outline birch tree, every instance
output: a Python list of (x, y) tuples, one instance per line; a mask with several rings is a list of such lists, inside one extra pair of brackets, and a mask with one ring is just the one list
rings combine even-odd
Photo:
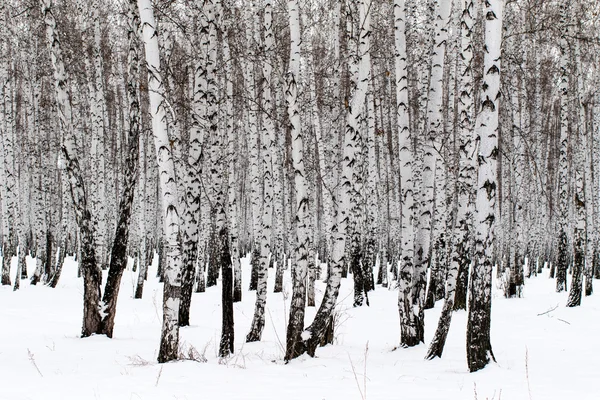
[(454, 308), (457, 279), (460, 270), (467, 271), (471, 260), (471, 252), (473, 236), (473, 223), (472, 219), (474, 210), (473, 198), (476, 169), (474, 153), (475, 149), (475, 139), (473, 135), (473, 80), (471, 67), (473, 56), (472, 40), (475, 8), (472, 0), (462, 0), (460, 4), (462, 9), (461, 26), (461, 53), (459, 59), (459, 88), (458, 107), (459, 129), (459, 166), (456, 202), (457, 212), (456, 221), (457, 221), (453, 239), (450, 243), (451, 256), (446, 285), (446, 292), (442, 312), (439, 319), (437, 328), (425, 358), (430, 359), (441, 357), (449, 329)]
[(484, 72), (481, 93), (481, 109), (476, 125), (475, 131), (479, 139), (478, 168), (475, 225), (476, 232), (475, 245), (475, 257), (472, 274), (471, 293), (470, 291), (467, 332), (467, 357), (469, 370), (473, 372), (484, 368), (494, 358), (490, 340), (492, 264), (497, 194), (497, 178), (496, 171), (498, 152), (498, 119), (500, 83), (500, 64), (502, 33), (502, 23), (504, 0), (489, 0), (485, 10), (485, 27)]
[(9, 11), (4, 5), (4, 1), (0, 7), (2, 26), (0, 30), (0, 35), (3, 39), (0, 45), (0, 53), (4, 59), (0, 63), (0, 84), (3, 88), (0, 93), (2, 105), (0, 112), (0, 125), (2, 146), (0, 148), (2, 162), (0, 166), (2, 174), (2, 189), (1, 193), (2, 201), (3, 223), (2, 262), (1, 285), (10, 285), (10, 270), (12, 257), (16, 254), (15, 241), (16, 237), (15, 226), (15, 216), (18, 206), (16, 202), (17, 190), (15, 169), (14, 126), (12, 92), (14, 79), (10, 61), (11, 56), (9, 47), (8, 22)]
[[(260, 230), (260, 237), (255, 239), (260, 247), (257, 274), (257, 294), (255, 306), (255, 312), (250, 332), (247, 336), (247, 342), (260, 340), (264, 326), (267, 288), (267, 279), (269, 258), (271, 254), (273, 207), (273, 182), (272, 157), (275, 135), (275, 129), (272, 114), (273, 101), (271, 92), (272, 72), (272, 63), (274, 47), (272, 4), (271, 0), (265, 0), (264, 5), (263, 29), (264, 33), (264, 59), (262, 71), (262, 105), (265, 111), (262, 121), (262, 127), (260, 136), (261, 152), (260, 151), (263, 190), (262, 212), (260, 216), (261, 225)], [(253, 212), (259, 212), (260, 207), (253, 206)], [(259, 188), (252, 188), (258, 192)]]
[(160, 69), (160, 56), (158, 42), (158, 33), (152, 5), (150, 0), (138, 0), (138, 4), (142, 28), (148, 79), (148, 85), (153, 133), (159, 172), (162, 211), (163, 217), (167, 263), (164, 268), (163, 311), (163, 320), (158, 360), (161, 364), (178, 358), (179, 327), (178, 323), (181, 285), (181, 269), (182, 265), (181, 248), (179, 240), (180, 228), (179, 209), (174, 161), (172, 155), (172, 150), (167, 131), (167, 125), (163, 84)]
[(293, 291), (286, 337), (286, 347), (285, 360), (290, 360), (301, 354), (304, 350), (302, 333), (304, 329), (304, 323), (306, 292), (306, 281), (308, 270), (309, 231), (308, 226), (308, 189), (306, 179), (304, 144), (300, 118), (300, 107), (298, 95), (298, 80), (300, 76), (301, 37), (299, 1), (295, 0), (288, 0), (288, 7), (290, 31), (290, 67), (286, 77), (286, 101), (292, 138), (292, 158), (294, 173), (294, 183), (296, 203), (295, 210), (297, 240), (295, 250), (295, 265), (292, 272)]
[(52, 62), (62, 138), (60, 161), (68, 176), (77, 221), (81, 238), (81, 254), (80, 265), (84, 278), (84, 318), (82, 332), (82, 336), (86, 337), (98, 332), (101, 319), (99, 306), (100, 296), (101, 272), (96, 262), (95, 245), (91, 215), (87, 204), (88, 199), (84, 181), (77, 154), (77, 146), (74, 135), (72, 110), (69, 98), (69, 80), (66, 72), (55, 18), (53, 13), (51, 0), (42, 0), (41, 9), (46, 28), (47, 43)]
[(401, 234), (401, 246), (402, 252), (398, 280), (399, 297), (398, 301), (400, 317), (401, 337), (402, 344), (407, 346), (412, 345), (415, 316), (413, 312), (412, 282), (415, 271), (413, 262), (414, 256), (414, 227), (415, 222), (414, 207), (415, 195), (413, 183), (413, 140), (409, 124), (408, 72), (407, 68), (406, 31), (406, 5), (404, 0), (395, 0), (394, 5), (395, 31), (395, 64), (397, 121), (399, 140), (400, 184), (402, 193)]
[(567, 2), (561, 0), (560, 5), (562, 30), (559, 43), (560, 47), (560, 81), (559, 85), (560, 99), (560, 154), (558, 167), (559, 169), (559, 201), (558, 244), (556, 264), (556, 291), (559, 292), (566, 290), (567, 286), (567, 270), (571, 256), (569, 249), (568, 229), (569, 209), (569, 168), (568, 157), (570, 113), (568, 112), (567, 105), (569, 101), (568, 95), (569, 81), (568, 58), (568, 46), (567, 37), (568, 33), (567, 24)]
[[(332, 244), (331, 255), (328, 260), (328, 268), (327, 283), (324, 295), (314, 320), (301, 334), (302, 345), (298, 345), (294, 354), (290, 358), (296, 357), (306, 352), (311, 356), (315, 355), (317, 347), (327, 341), (327, 334), (333, 330), (333, 313), (339, 293), (344, 266), (347, 260), (345, 252), (346, 243), (348, 242), (346, 234), (352, 207), (353, 193), (353, 178), (356, 154), (355, 131), (351, 129), (345, 129), (343, 141), (343, 155), (341, 161), (340, 192), (332, 191), (335, 210), (332, 220)], [(340, 18), (339, 8), (335, 8), (335, 15)], [(340, 49), (336, 47), (336, 53)]]
[[(432, 55), (427, 116), (428, 120), (428, 134), (426, 147), (431, 146), (431, 150), (425, 149), (425, 160), (426, 164), (430, 163), (429, 157), (432, 153), (434, 160), (434, 188), (433, 201), (430, 206), (423, 204), (423, 209), (431, 212), (432, 224), (431, 245), (429, 260), (430, 270), (429, 289), (432, 293), (432, 299), (436, 299), (435, 292), (441, 276), (445, 275), (446, 263), (446, 218), (447, 220), (446, 196), (448, 181), (444, 159), (447, 159), (446, 142), (444, 128), (444, 116), (448, 114), (444, 112), (444, 70), (448, 68), (445, 63), (446, 59), (446, 50), (448, 39), (448, 28), (452, 3), (451, 1), (437, 1), (434, 28), (434, 46)], [(429, 190), (425, 181), (424, 189)]]
[(367, 293), (365, 289), (365, 272), (362, 267), (364, 252), (362, 244), (361, 231), (364, 219), (361, 199), (363, 183), (362, 170), (364, 163), (362, 154), (363, 142), (363, 136), (361, 122), (366, 119), (366, 111), (365, 104), (371, 72), (370, 51), (370, 38), (371, 0), (367, 0), (358, 2), (359, 19), (358, 42), (356, 49), (356, 88), (348, 113), (346, 130), (353, 131), (353, 140), (357, 149), (355, 161), (357, 165), (353, 170), (353, 181), (351, 217), (348, 224), (346, 234), (350, 236), (348, 246), (349, 252), (349, 264), (353, 274), (354, 286), (354, 306), (362, 306)]
[[(117, 299), (122, 275), (127, 265), (127, 248), (129, 240), (130, 221), (134, 197), (134, 189), (137, 181), (139, 154), (139, 140), (141, 121), (139, 99), (139, 73), (138, 68), (139, 60), (137, 35), (139, 31), (140, 23), (136, 0), (129, 0), (128, 5), (128, 71), (127, 94), (129, 106), (129, 128), (128, 137), (129, 149), (124, 179), (123, 194), (119, 206), (119, 217), (110, 256), (110, 265), (103, 298), (102, 318), (100, 332), (109, 337), (113, 337), (113, 330)], [(145, 251), (139, 262), (147, 264), (145, 257)]]
[[(585, 194), (589, 180), (585, 180), (589, 172), (587, 165), (588, 141), (585, 126), (585, 114), (581, 98), (583, 90), (582, 77), (580, 71), (581, 58), (579, 42), (575, 46), (574, 63), (577, 71), (576, 78), (576, 100), (572, 106), (577, 115), (577, 137), (573, 152), (574, 175), (575, 181), (573, 206), (574, 210), (573, 237), (573, 275), (567, 303), (568, 307), (580, 306), (583, 287), (583, 277), (586, 266), (591, 261), (587, 255), (588, 250), (587, 221), (589, 195)], [(586, 282), (590, 280), (590, 275), (586, 274)]]

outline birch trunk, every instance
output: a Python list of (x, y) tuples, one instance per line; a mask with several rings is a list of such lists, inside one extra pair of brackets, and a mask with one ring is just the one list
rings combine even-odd
[[(256, 242), (260, 247), (259, 266), (257, 272), (257, 293), (254, 316), (250, 330), (246, 338), (247, 342), (260, 340), (264, 326), (267, 289), (268, 265), (271, 252), (271, 241), (273, 206), (273, 188), (272, 155), (274, 143), (274, 122), (272, 118), (272, 95), (271, 91), (272, 73), (271, 60), (273, 59), (274, 41), (272, 26), (272, 15), (273, 9), (271, 0), (264, 0), (264, 19), (263, 23), (264, 37), (264, 53), (265, 59), (262, 70), (262, 105), (265, 110), (262, 122), (262, 130), (260, 140), (261, 145), (262, 177), (263, 191), (262, 195), (263, 199), (260, 234)], [(253, 206), (253, 213), (261, 208)]]
[[(252, 271), (250, 285), (250, 290), (256, 290), (258, 282), (258, 271), (260, 267), (260, 254), (259, 239), (261, 236), (261, 199), (262, 189), (259, 159), (260, 154), (259, 139), (259, 114), (258, 110), (259, 94), (255, 78), (255, 62), (248, 62), (243, 68), (244, 80), (244, 84), (248, 93), (248, 97), (247, 104), (248, 108), (247, 127), (247, 135), (249, 155), (251, 187), (250, 192), (252, 224), (251, 236), (252, 240), (252, 252), (251, 261)], [(250, 29), (246, 29), (246, 41), (250, 52), (256, 51), (252, 47), (260, 43), (260, 36), (257, 21), (256, 23), (257, 14), (254, 6), (249, 6), (247, 14), (248, 24), (250, 24)], [(259, 295), (257, 292), (257, 303)]]
[[(362, 122), (366, 120), (365, 100), (367, 96), (369, 81), (371, 77), (370, 46), (370, 40), (371, 30), (370, 26), (371, 14), (371, 0), (367, 0), (358, 2), (359, 17), (358, 44), (356, 50), (357, 63), (356, 68), (356, 88), (348, 114), (347, 129), (351, 129), (354, 133), (354, 139), (357, 151), (355, 160), (357, 164), (353, 172), (353, 195), (354, 199), (351, 210), (352, 214), (346, 235), (350, 235), (349, 248), (349, 264), (353, 274), (354, 286), (354, 306), (362, 306), (367, 295), (365, 274), (362, 266), (364, 254), (364, 248), (362, 244), (361, 231), (364, 224), (364, 214), (362, 206), (362, 197), (364, 157), (362, 153), (363, 147)], [(368, 306), (368, 296), (366, 302)]]
[(471, 252), (473, 237), (472, 219), (474, 211), (473, 197), (476, 172), (475, 157), (475, 139), (473, 129), (473, 83), (471, 63), (473, 58), (472, 43), (474, 16), (474, 5), (472, 0), (461, 0), (462, 11), (461, 28), (461, 52), (459, 64), (459, 92), (458, 107), (459, 129), (459, 166), (456, 202), (457, 204), (456, 227), (453, 235), (453, 239), (450, 243), (451, 257), (446, 284), (444, 303), (437, 328), (427, 353), (426, 359), (441, 358), (451, 322), (452, 312), (455, 308), (455, 298), (459, 271), (467, 271), (471, 260)]
[[(52, 0), (42, 0), (41, 7), (46, 27), (46, 35), (54, 72), (54, 76), (61, 131), (63, 135), (60, 160), (69, 178), (70, 188), (81, 239), (81, 250), (80, 267), (84, 276), (84, 318), (82, 332), (82, 336), (86, 337), (98, 332), (100, 325), (101, 317), (99, 305), (100, 299), (101, 272), (96, 263), (95, 246), (92, 221), (91, 215), (87, 205), (88, 199), (82, 172), (76, 153), (76, 145), (73, 124), (72, 110), (69, 98), (69, 83), (63, 59), (61, 47), (55, 19), (52, 10)], [(51, 253), (46, 256), (51, 258)]]
[(569, 251), (569, 242), (567, 232), (569, 228), (569, 165), (568, 158), (570, 114), (567, 109), (569, 100), (568, 96), (569, 86), (568, 53), (568, 47), (567, 36), (569, 32), (566, 26), (567, 22), (567, 6), (565, 1), (560, 2), (562, 32), (559, 43), (561, 52), (560, 59), (560, 70), (561, 74), (559, 87), (560, 99), (560, 140), (559, 175), (559, 207), (558, 246), (556, 264), (556, 291), (561, 292), (567, 289), (567, 271), (571, 257), (571, 251)]
[(414, 257), (415, 214), (414, 209), (415, 195), (413, 183), (413, 140), (409, 124), (408, 72), (407, 67), (406, 30), (406, 5), (404, 0), (395, 0), (394, 5), (395, 31), (395, 60), (397, 124), (399, 139), (399, 152), (401, 199), (401, 257), (398, 278), (399, 297), (398, 302), (400, 318), (401, 342), (403, 346), (413, 345), (413, 336), (411, 332), (416, 317), (413, 312), (411, 283), (415, 272), (413, 263)]
[(493, 253), (497, 192), (498, 120), (500, 81), (500, 64), (502, 33), (502, 16), (504, 0), (490, 0), (485, 11), (485, 40), (483, 84), (481, 92), (481, 111), (476, 124), (476, 133), (480, 140), (478, 159), (479, 168), (477, 186), (476, 209), (476, 233), (475, 245), (476, 251), (472, 274), (471, 290), (469, 300), (467, 335), (467, 359), (470, 372), (474, 372), (483, 368), (494, 358), (490, 340), (492, 261)]
[(0, 35), (3, 39), (0, 45), (0, 53), (3, 59), (0, 63), (0, 84), (2, 88), (0, 95), (1, 106), (0, 111), (0, 142), (1, 162), (0, 167), (2, 174), (2, 183), (1, 188), (3, 219), (3, 240), (1, 245), (2, 257), (1, 285), (11, 285), (10, 277), (11, 259), (16, 254), (15, 243), (16, 236), (15, 227), (15, 212), (18, 206), (16, 202), (17, 190), (15, 174), (14, 133), (14, 122), (12, 102), (12, 69), (10, 63), (10, 53), (7, 28), (9, 11), (1, 7), (2, 14), (0, 18), (3, 25), (0, 29)]
[(288, 0), (288, 6), (290, 30), (290, 69), (287, 75), (286, 98), (292, 138), (292, 158), (294, 173), (294, 184), (296, 200), (296, 230), (297, 238), (295, 250), (295, 265), (292, 270), (293, 290), (287, 331), (285, 360), (288, 361), (302, 354), (305, 350), (303, 338), (306, 292), (306, 280), (308, 271), (309, 223), (308, 185), (306, 179), (306, 173), (304, 161), (304, 142), (301, 125), (297, 81), (300, 77), (300, 47), (301, 39), (299, 2), (295, 0)]
[[(588, 173), (586, 166), (586, 153), (588, 153), (587, 133), (584, 125), (585, 121), (584, 107), (581, 101), (581, 97), (583, 93), (583, 84), (580, 72), (581, 59), (579, 42), (575, 43), (574, 63), (577, 70), (576, 82), (577, 86), (576, 100), (573, 105), (574, 111), (577, 111), (577, 139), (576, 144), (573, 148), (574, 170), (575, 185), (573, 206), (575, 211), (573, 227), (573, 266), (572, 281), (567, 304), (568, 307), (575, 307), (581, 304), (583, 277), (584, 271), (586, 267), (588, 240), (586, 233), (588, 205), (586, 193), (586, 176)], [(588, 278), (587, 272), (585, 277)]]
[[(232, 27), (227, 25), (224, 32), (224, 36), (222, 41), (223, 49), (223, 56), (225, 64), (226, 96), (227, 132), (226, 130), (228, 161), (228, 201), (229, 231), (231, 247), (230, 249), (233, 266), (233, 302), (240, 302), (242, 299), (242, 275), (239, 246), (239, 218), (237, 197), (237, 179), (240, 174), (236, 174), (236, 145), (238, 141), (236, 129), (234, 127), (234, 117), (233, 98), (234, 94), (233, 73), (233, 61), (231, 57), (229, 42)], [(227, 4), (225, 8), (226, 13), (229, 8)]]
[(157, 26), (155, 21), (153, 8), (150, 0), (138, 0), (138, 4), (143, 33), (146, 62), (148, 70), (148, 85), (153, 132), (155, 146), (159, 172), (161, 200), (165, 239), (166, 266), (164, 264), (163, 318), (160, 347), (158, 360), (161, 364), (178, 358), (179, 332), (178, 319), (180, 300), (182, 259), (179, 239), (180, 231), (179, 209), (175, 171), (171, 145), (168, 138), (165, 104), (163, 93), (164, 89), (161, 76)]
[[(127, 265), (127, 250), (131, 215), (133, 205), (135, 184), (138, 178), (139, 144), (140, 126), (141, 127), (139, 97), (139, 73), (138, 68), (139, 60), (137, 36), (140, 26), (140, 21), (136, 0), (128, 0), (128, 43), (129, 41), (127, 96), (129, 107), (129, 129), (128, 136), (129, 148), (124, 177), (123, 193), (119, 206), (119, 217), (110, 256), (110, 264), (103, 299), (102, 318), (100, 332), (112, 338), (118, 297), (122, 275)], [(144, 250), (139, 260), (143, 265), (147, 265), (146, 255)], [(140, 267), (140, 276), (143, 276), (144, 267)], [(145, 231), (143, 235), (145, 241)]]

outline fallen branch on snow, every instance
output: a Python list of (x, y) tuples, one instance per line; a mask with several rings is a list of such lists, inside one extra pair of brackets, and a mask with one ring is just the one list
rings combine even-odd
[(538, 314), (537, 315), (537, 316), (541, 316), (549, 313), (557, 309), (559, 305), (558, 303), (556, 306), (542, 313)]

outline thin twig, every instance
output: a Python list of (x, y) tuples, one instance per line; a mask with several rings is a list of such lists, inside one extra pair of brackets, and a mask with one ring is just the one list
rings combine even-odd
[(536, 315), (539, 316), (544, 315), (549, 313), (557, 309), (559, 305), (558, 304), (553, 308), (548, 310), (542, 313)]
[(357, 375), (355, 370), (354, 365), (351, 358), (349, 353), (348, 352), (348, 356), (352, 370), (355, 380), (358, 389), (362, 400), (366, 400), (360, 387), (360, 386)]
[(284, 355), (285, 353), (285, 349), (278, 334), (277, 330), (274, 324), (274, 323), (270, 309), (268, 307), (266, 308), (269, 314), (272, 326), (276, 336), (276, 338), (281, 349)]
[(162, 374), (163, 368), (162, 364), (159, 371), (159, 372), (157, 376), (156, 383), (155, 382), (155, 387), (157, 387), (161, 376)]
[(366, 383), (367, 379), (367, 364), (368, 346), (369, 342), (367, 340), (366, 344), (364, 356), (364, 368), (363, 383), (364, 395), (363, 399), (366, 399), (367, 395), (367, 387)]
[(529, 399), (532, 400), (531, 390), (530, 383), (529, 375), (528, 360), (528, 349), (526, 345), (525, 360), (526, 377), (527, 385), (528, 389)]
[(27, 348), (29, 359), (41, 377), (43, 377), (43, 375), (37, 365), (35, 361), (33, 353), (28, 349)]

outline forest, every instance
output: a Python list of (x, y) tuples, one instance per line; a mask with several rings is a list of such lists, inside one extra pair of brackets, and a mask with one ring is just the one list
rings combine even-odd
[[(467, 370), (474, 373), (494, 363), (492, 300), (528, 301), (527, 288), (535, 279), (552, 279), (551, 294), (563, 293), (559, 307), (579, 307), (593, 292), (594, 279), (600, 279), (600, 4), (595, 0), (89, 0), (0, 0), (0, 235), (2, 256), (0, 309), (7, 310), (45, 285), (58, 293), (66, 274), (76, 275), (83, 309), (80, 336), (119, 337), (119, 310), (123, 295), (149, 301), (147, 286), (159, 287), (160, 332), (154, 332), (157, 364), (199, 357), (182, 353), (181, 331), (205, 323), (194, 319), (194, 308), (204, 309), (206, 296), (216, 292), (219, 337), (215, 339), (220, 362), (237, 357), (240, 343), (261, 342), (275, 302), (284, 304), (279, 358), (286, 366), (315, 356), (336, 341), (344, 285), (350, 285), (351, 309), (366, 309), (384, 293), (395, 312), (379, 316), (394, 326), (395, 354), (421, 348), (420, 359), (442, 359), (454, 314), (467, 323), (461, 334)], [(236, 332), (241, 302), (250, 303), (251, 322), (245, 332)], [(425, 314), (437, 308), (435, 320)]]

